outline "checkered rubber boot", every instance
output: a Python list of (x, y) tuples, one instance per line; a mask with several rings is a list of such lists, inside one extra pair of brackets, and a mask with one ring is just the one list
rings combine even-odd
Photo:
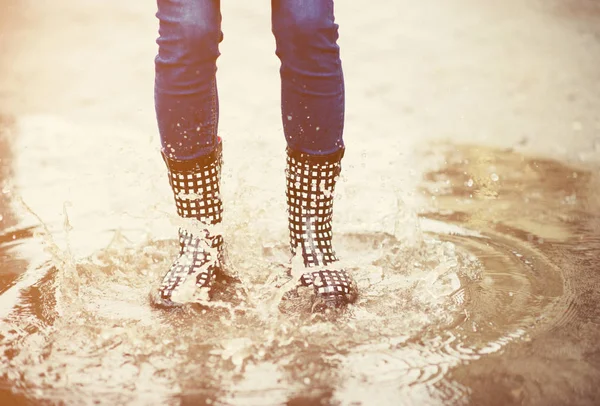
[[(163, 152), (163, 157), (167, 165), (170, 184), (174, 194), (177, 212), (181, 218), (196, 218), (200, 223), (201, 232), (196, 231), (192, 232), (181, 227), (179, 229), (179, 254), (164, 277), (159, 291), (160, 299), (159, 305), (170, 307), (182, 304), (181, 296), (187, 299), (201, 288), (205, 288), (209, 295), (217, 272), (221, 271), (223, 252), (223, 237), (210, 231), (210, 227), (221, 222), (222, 218), (222, 203), (220, 195), (220, 176), (222, 160), (221, 143), (213, 153), (193, 161), (178, 161), (168, 158)], [(202, 230), (202, 225), (209, 226)]]
[(327, 156), (310, 155), (288, 149), (286, 174), (287, 186), (286, 191), (291, 252), (295, 255), (299, 249), (306, 268), (319, 268), (317, 270), (304, 273), (298, 282), (298, 286), (313, 286), (316, 297), (324, 300), (328, 306), (337, 306), (352, 302), (356, 299), (357, 293), (356, 283), (346, 271), (335, 265), (338, 260), (332, 247), (332, 223), (334, 188), (341, 169), (341, 160), (344, 153), (344, 149)]

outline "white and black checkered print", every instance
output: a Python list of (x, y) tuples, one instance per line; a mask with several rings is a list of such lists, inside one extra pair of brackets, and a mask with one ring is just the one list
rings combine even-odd
[[(221, 148), (209, 155), (193, 161), (175, 161), (163, 155), (167, 165), (170, 184), (174, 195), (177, 212), (180, 217), (187, 218), (194, 218), (206, 225), (214, 225), (222, 222), (222, 204), (220, 194)], [(198, 234), (194, 234), (180, 227), (179, 232), (179, 244), (180, 248), (178, 256), (163, 279), (159, 293), (163, 301), (170, 302), (173, 294), (183, 283), (187, 279), (193, 276), (197, 287), (212, 287), (214, 279), (221, 266), (223, 250), (223, 239), (221, 235), (211, 235), (207, 229)], [(217, 253), (217, 258), (212, 258), (211, 251)]]
[(222, 245), (222, 238), (220, 235), (212, 237), (203, 236), (200, 238), (193, 235), (180, 227), (179, 232), (179, 254), (169, 270), (164, 277), (159, 291), (161, 298), (165, 301), (170, 301), (173, 294), (187, 278), (194, 277), (196, 286), (200, 289), (204, 287), (208, 288), (212, 287), (218, 268), (219, 261), (211, 263), (213, 259), (210, 253), (205, 249), (207, 243), (211, 248), (216, 248), (220, 257)]
[(356, 288), (354, 282), (345, 270), (324, 270), (302, 274), (299, 284), (303, 286), (314, 286), (315, 292), (322, 297), (326, 297), (348, 295), (353, 295)]
[(219, 223), (222, 219), (222, 204), (219, 187), (220, 182), (220, 166), (215, 162), (203, 168), (198, 168), (194, 171), (190, 171), (182, 172), (170, 169), (169, 172), (169, 179), (175, 197), (175, 201), (178, 215), (184, 218), (195, 218), (204, 223), (209, 224), (214, 224)]
[(291, 249), (295, 254), (297, 247), (301, 248), (305, 266), (315, 266), (326, 265), (337, 260), (331, 244), (332, 236), (333, 193), (337, 177), (340, 172), (340, 161), (313, 163), (305, 159), (305, 154), (298, 153), (292, 154), (288, 153), (286, 174), (287, 180), (286, 194), (288, 207), (288, 214)]
[(290, 248), (294, 255), (300, 247), (304, 263), (307, 268), (316, 267), (327, 267), (332, 269), (304, 273), (297, 284), (305, 286), (313, 286), (317, 295), (324, 298), (342, 296), (349, 298), (356, 296), (356, 286), (353, 280), (345, 270), (335, 268), (334, 263), (338, 260), (332, 246), (332, 224), (334, 191), (337, 179), (341, 170), (341, 159), (344, 151), (328, 156), (313, 156), (288, 149), (286, 175), (286, 191), (288, 210), (288, 218), (290, 241)]

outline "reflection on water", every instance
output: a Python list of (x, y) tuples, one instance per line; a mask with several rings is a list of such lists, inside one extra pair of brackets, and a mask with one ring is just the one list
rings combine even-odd
[[(509, 150), (502, 151), (476, 146), (448, 147), (445, 168), (428, 174), (427, 190), (435, 197), (434, 209), (425, 217), (481, 230), (492, 239), (488, 246), (496, 247), (476, 256), (489, 264), (490, 288), (477, 306), (481, 311), (487, 308), (489, 313), (485, 320), (491, 325), (502, 326), (514, 321), (523, 324), (527, 344), (509, 346), (501, 355), (497, 354), (457, 367), (448, 377), (469, 385), (472, 392), (471, 402), (475, 404), (596, 404), (599, 397), (598, 391), (585, 386), (590, 382), (598, 382), (596, 343), (600, 333), (598, 326), (598, 273), (600, 253), (599, 179), (597, 166), (588, 168), (572, 167), (548, 159), (526, 157)], [(519, 264), (517, 272), (511, 272), (505, 263), (511, 260)], [(497, 299), (507, 295), (511, 298), (501, 306)]]
[[(432, 203), (422, 211), (419, 223), (398, 221), (398, 227), (419, 227), (408, 241), (385, 232), (341, 233), (336, 238), (337, 250), (357, 279), (363, 295), (333, 322), (330, 316), (310, 313), (308, 294), (280, 304), (277, 276), (288, 262), (284, 223), (248, 215), (257, 206), (281, 212), (279, 190), (264, 188), (257, 194), (256, 177), (244, 166), (225, 174), (224, 198), (231, 203), (225, 233), (229, 246), (229, 268), (241, 281), (221, 281), (215, 301), (209, 307), (196, 305), (168, 311), (152, 309), (148, 300), (176, 251), (176, 240), (162, 236), (167, 226), (145, 227), (170, 209), (156, 162), (127, 162), (126, 189), (122, 194), (109, 182), (114, 170), (109, 159), (97, 159), (107, 166), (94, 177), (64, 177), (83, 157), (75, 156), (61, 162), (66, 151), (49, 149), (45, 160), (30, 160), (31, 152), (20, 148), (11, 166), (3, 165), (2, 183), (15, 182), (14, 193), (4, 194), (0, 250), (4, 262), (0, 280), (0, 314), (5, 317), (0, 329), (2, 404), (24, 398), (87, 404), (93, 399), (108, 403), (277, 404), (335, 403), (390, 404), (468, 403), (476, 381), (451, 379), (451, 373), (525, 342), (574, 318), (573, 302), (578, 299), (560, 259), (576, 250), (590, 262), (580, 270), (597, 264), (599, 246), (597, 205), (591, 172), (547, 160), (532, 159), (510, 151), (467, 146), (435, 150), (446, 157), (446, 166), (426, 174), (422, 190)], [(74, 200), (59, 214), (31, 215), (50, 209), (47, 201)], [(45, 172), (41, 180), (30, 177), (54, 164), (66, 171)], [(111, 189), (102, 204), (97, 202), (98, 186)], [(140, 176), (150, 177), (153, 187), (139, 187)], [(132, 199), (144, 202), (141, 211), (134, 213)], [(3, 136), (3, 163), (11, 161)], [(369, 179), (353, 179), (358, 187)], [(76, 202), (90, 202), (83, 210)]]

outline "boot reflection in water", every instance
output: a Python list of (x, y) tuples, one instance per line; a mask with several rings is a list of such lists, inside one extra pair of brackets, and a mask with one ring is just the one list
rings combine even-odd
[[(216, 79), (216, 61), (219, 56), (219, 45), (222, 40), (220, 0), (158, 0), (159, 38), (159, 51), (155, 61), (155, 104), (164, 160), (167, 166), (179, 216), (197, 221), (197, 227), (179, 229), (180, 252), (164, 278), (160, 290), (160, 304), (170, 306), (184, 303), (201, 291), (208, 297), (215, 277), (222, 271), (223, 239), (217, 228), (222, 218), (222, 204), (219, 190), (222, 149), (218, 131), (219, 107)], [(312, 287), (316, 297), (333, 306), (354, 301), (357, 294), (356, 285), (348, 273), (336, 266), (338, 262), (332, 246), (332, 230), (333, 194), (345, 147), (343, 142), (344, 108), (344, 81), (338, 44), (338, 26), (335, 22), (333, 0), (271, 0), (272, 28), (276, 41), (276, 54), (281, 62), (281, 105), (284, 134), (287, 142), (286, 191), (291, 252), (301, 254), (306, 271), (296, 285)]]

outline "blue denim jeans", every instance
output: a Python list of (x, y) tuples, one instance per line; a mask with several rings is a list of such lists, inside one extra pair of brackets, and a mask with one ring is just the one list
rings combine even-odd
[[(160, 22), (158, 39), (159, 51), (155, 61), (155, 106), (163, 150), (168, 157), (179, 160), (194, 159), (212, 152), (219, 142), (218, 133), (219, 105), (216, 78), (216, 61), (220, 54), (219, 45), (223, 38), (221, 26), (220, 0), (157, 0), (158, 6), (157, 16)], [(276, 54), (281, 62), (281, 108), (284, 134), (289, 148), (309, 154), (324, 155), (343, 149), (344, 97), (344, 81), (338, 44), (338, 26), (335, 22), (333, 0), (272, 0), (272, 30), (276, 40)]]

